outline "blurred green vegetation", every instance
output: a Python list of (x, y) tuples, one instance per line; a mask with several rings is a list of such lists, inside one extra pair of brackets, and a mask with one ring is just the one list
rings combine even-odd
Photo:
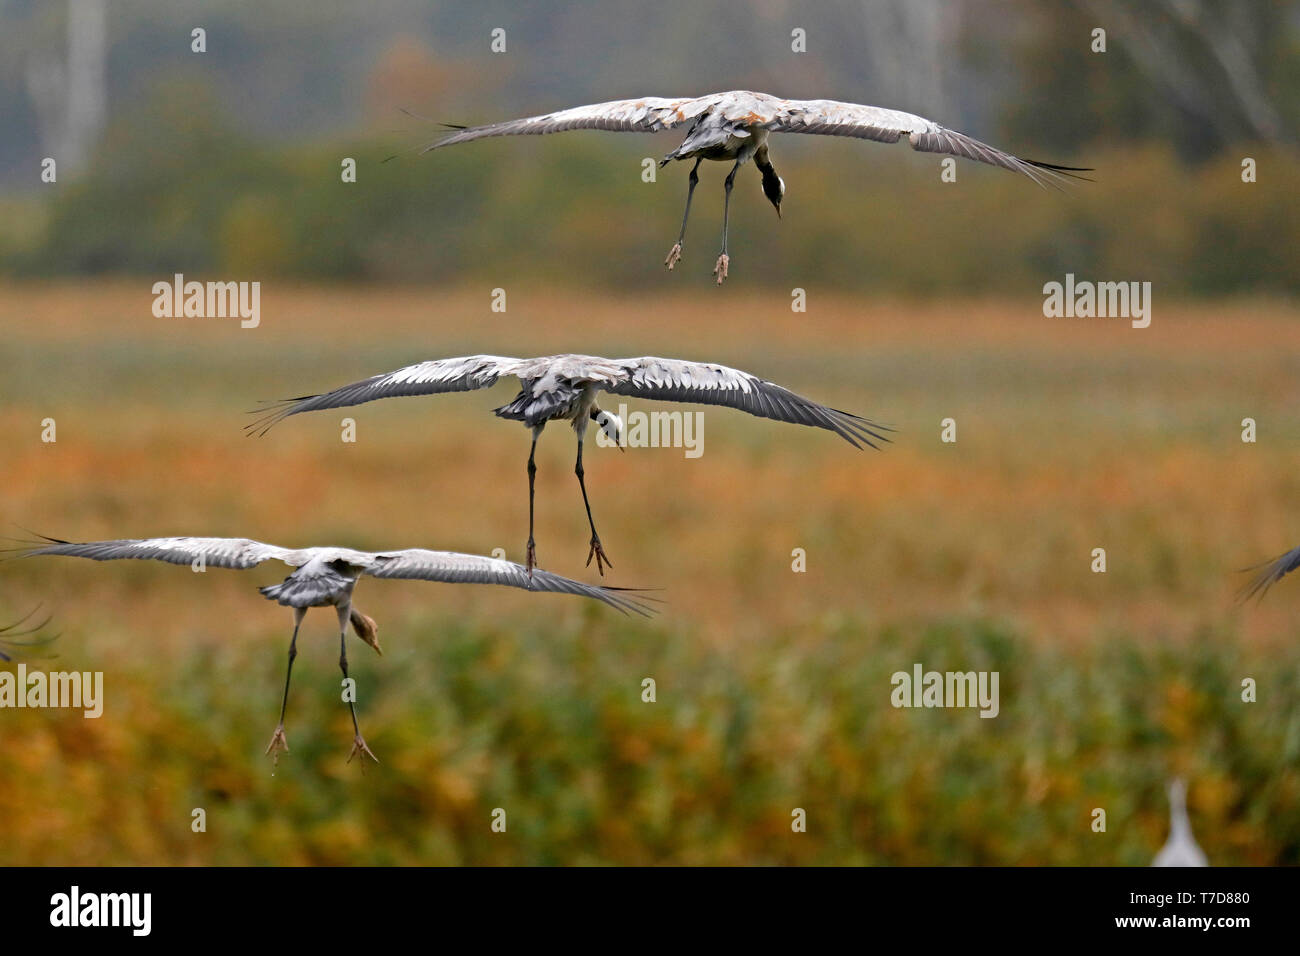
[[(1028, 639), (1009, 624), (975, 618), (887, 628), (831, 613), (794, 632), (744, 634), (745, 654), (723, 653), (670, 621), (605, 628), (595, 611), (576, 629), (543, 620), (508, 628), (484, 614), (471, 626), (435, 613), (392, 626), (382, 660), (352, 641), (363, 732), (383, 763), (364, 775), (343, 763), (351, 734), (329, 643), (309, 616), (288, 716), (290, 752), (274, 776), (259, 754), (272, 728), (284, 660), (269, 640), (191, 652), (178, 672), (101, 660), (89, 641), (77, 667), (108, 668), (109, 710), (99, 721), (64, 712), (8, 712), (0, 786), (26, 806), (22, 830), (0, 821), (0, 864), (82, 863), (353, 864), (1147, 864), (1168, 833), (1164, 778), (1178, 772), (1192, 780), (1191, 811), (1198, 840), (1216, 865), (1300, 863), (1300, 719), (1289, 691), (1300, 682), (1300, 648), (1268, 657), (1218, 630), (1175, 644), (1124, 632), (1076, 649)], [(934, 670), (997, 670), (1001, 676), (1001, 715), (988, 721), (975, 712), (893, 709), (889, 675), (916, 661)], [(1241, 675), (1259, 679), (1259, 704), (1241, 705)], [(208, 833), (191, 833), (189, 810), (206, 808)], [(657, 702), (641, 702), (640, 681), (657, 677)], [(506, 809), (507, 834), (490, 831), (491, 812)], [(807, 811), (807, 833), (791, 833), (791, 811)], [(1106, 833), (1090, 829), (1096, 807), (1107, 810)]]
[[(276, 148), (248, 141), (235, 131), (202, 85), (175, 84), (146, 104), (124, 112), (107, 132), (92, 171), (47, 199), (10, 200), (0, 239), (0, 270), (16, 276), (122, 273), (260, 279), (279, 277), (492, 283), (562, 279), (575, 286), (648, 289), (693, 273), (706, 280), (716, 254), (723, 165), (705, 164), (682, 265), (669, 277), (660, 265), (679, 223), (687, 169), (679, 164), (658, 171), (657, 183), (642, 182), (642, 159), (661, 156), (677, 138), (585, 133), (539, 139), (494, 140), (418, 156), (408, 143), (436, 140), (440, 132), (417, 125), (390, 162), (392, 136)], [(732, 220), (733, 274), (742, 281), (787, 288), (812, 285), (883, 293), (1036, 292), (1045, 280), (1064, 276), (1152, 281), (1162, 296), (1300, 290), (1290, 251), (1300, 245), (1300, 210), (1293, 184), (1300, 179), (1300, 156), (1264, 147), (1234, 151), (1193, 167), (1155, 145), (1047, 158), (1096, 167), (1095, 180), (1058, 194), (1000, 170), (960, 162), (956, 184), (939, 183), (939, 158), (896, 147), (826, 138), (785, 136), (773, 154), (788, 187), (784, 221), (777, 221), (750, 169), (738, 181)], [(1242, 183), (1240, 162), (1245, 154), (1258, 162), (1258, 183)], [(358, 182), (341, 182), (342, 158), (357, 159)]]

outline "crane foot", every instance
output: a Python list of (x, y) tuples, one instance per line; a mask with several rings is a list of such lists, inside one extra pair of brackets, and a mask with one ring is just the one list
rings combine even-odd
[(605, 554), (598, 537), (593, 535), (590, 542), (590, 549), (588, 558), (585, 565), (589, 567), (594, 556), (596, 561), (600, 575), (604, 576), (604, 566), (608, 566), (612, 569), (612, 563)]
[(526, 546), (526, 568), (528, 575), (531, 581), (533, 569), (536, 567), (536, 553), (534, 539), (530, 536)]
[[(354, 736), (354, 743), (347, 762), (350, 763), (353, 758), (359, 755), (368, 756), (378, 764), (377, 759), (368, 747), (362, 736), (359, 733)], [(361, 761), (363, 768), (364, 766), (364, 760)]]
[(279, 724), (276, 728), (266, 751), (266, 753), (272, 757), (274, 766), (278, 764), (279, 756), (281, 752), (288, 753), (289, 749), (284, 731), (283, 724)]
[(675, 265), (681, 258), (682, 248), (682, 244), (679, 240), (671, 249), (664, 263), (671, 272)]
[(717, 284), (721, 285), (728, 275), (729, 256), (723, 252), (719, 257), (715, 265), (713, 272), (717, 279)]

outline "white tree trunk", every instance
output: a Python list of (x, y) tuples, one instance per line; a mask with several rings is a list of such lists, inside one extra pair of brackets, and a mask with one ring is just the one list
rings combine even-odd
[(56, 159), (60, 173), (75, 173), (84, 167), (106, 119), (106, 69), (107, 33), (105, 0), (69, 0), (67, 18), (67, 57), (65, 62), (52, 53), (34, 53), (29, 60), (26, 73), (28, 90), (33, 102), (45, 154)]

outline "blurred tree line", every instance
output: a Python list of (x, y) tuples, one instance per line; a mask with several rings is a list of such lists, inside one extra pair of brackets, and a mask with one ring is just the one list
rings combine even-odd
[[(1298, 100), (1296, 3), (1157, 0), (1139, 6), (1108, 0), (835, 3), (810, 11), (784, 0), (748, 3), (708, 0), (669, 14), (618, 0), (596, 17), (581, 4), (382, 4), (363, 18), (348, 4), (228, 4), (215, 13), (191, 2), (115, 6), (108, 21), (108, 120), (83, 172), (39, 185), (40, 124), (21, 89), (19, 42), (59, 45), (60, 6), (13, 1), (2, 12), (0, 122), (16, 136), (0, 148), (0, 171), (13, 186), (0, 197), (0, 272), (16, 275), (208, 273), (372, 280), (445, 281), (516, 276), (624, 287), (664, 282), (661, 263), (679, 218), (687, 170), (673, 165), (644, 183), (641, 162), (670, 150), (680, 133), (649, 137), (583, 133), (537, 140), (490, 141), (420, 157), (414, 147), (441, 136), (438, 125), (398, 111), (473, 123), (641, 92), (668, 94), (747, 86), (798, 96), (832, 96), (914, 110), (1025, 156), (1096, 168), (1095, 181), (1058, 196), (1004, 172), (960, 163), (957, 184), (939, 182), (938, 158), (878, 144), (786, 136), (774, 155), (788, 188), (785, 222), (776, 223), (750, 169), (742, 172), (733, 213), (734, 275), (787, 287), (811, 283), (891, 292), (1024, 291), (1063, 273), (1149, 280), (1186, 294), (1297, 290), (1287, 253), (1297, 240), (1295, 131)], [(679, 281), (707, 281), (716, 246), (723, 168), (705, 169)], [(487, 53), (487, 24), (506, 23), (517, 55)], [(202, 22), (210, 32), (212, 53), (189, 53), (189, 25)], [(789, 24), (807, 25), (810, 53), (790, 53)], [(357, 183), (342, 182), (343, 158), (357, 160)], [(1257, 183), (1241, 181), (1246, 156), (1257, 162)], [(1096, 28), (1105, 29), (1106, 53), (1094, 52)]]

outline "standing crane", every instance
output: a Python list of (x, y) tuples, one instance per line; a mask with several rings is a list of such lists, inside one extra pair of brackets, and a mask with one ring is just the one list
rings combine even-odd
[(1169, 784), (1170, 814), (1170, 834), (1166, 842), (1153, 860), (1152, 867), (1205, 867), (1209, 865), (1206, 856), (1194, 838), (1186, 808), (1186, 783), (1180, 779), (1175, 779)]
[[(592, 586), (539, 570), (530, 573), (518, 564), (499, 559), (453, 552), (411, 549), (382, 552), (364, 552), (334, 547), (317, 547), (293, 550), (248, 539), (187, 537), (128, 539), (78, 543), (43, 537), (45, 544), (21, 549), (22, 556), (63, 555), (99, 560), (132, 559), (154, 560), (205, 568), (249, 569), (272, 559), (296, 569), (279, 584), (259, 588), (261, 595), (293, 610), (294, 624), (288, 655), (288, 665), (280, 718), (266, 752), (277, 762), (280, 751), (288, 752), (284, 723), (298, 630), (309, 607), (335, 607), (340, 631), (340, 665), (345, 681), (348, 676), (346, 635), (349, 622), (360, 639), (382, 655), (375, 622), (352, 604), (354, 584), (363, 575), (454, 583), (496, 584), (533, 591), (571, 594), (598, 600), (626, 614), (631, 612), (647, 616), (652, 612), (644, 603), (619, 593), (620, 589)], [(377, 761), (360, 733), (354, 701), (349, 699), (355, 741), (347, 762), (360, 754)]]
[(724, 208), (721, 248), (713, 273), (719, 286), (727, 277), (730, 259), (727, 250), (729, 201), (734, 181), (740, 167), (752, 159), (760, 172), (763, 193), (780, 215), (786, 186), (770, 160), (768, 142), (770, 133), (800, 133), (851, 137), (893, 144), (905, 134), (914, 150), (953, 155), (1021, 173), (1042, 186), (1058, 186), (1088, 168), (1068, 167), (1019, 158), (922, 117), (897, 110), (830, 100), (788, 100), (760, 92), (730, 91), (689, 98), (644, 97), (593, 104), (530, 117), (471, 127), (445, 125), (458, 131), (423, 148), (421, 152), (494, 136), (539, 134), (584, 129), (653, 133), (690, 123), (684, 141), (660, 161), (661, 167), (674, 160), (693, 160), (681, 230), (664, 263), (671, 270), (681, 256), (693, 193), (698, 182), (698, 168), (703, 160), (733, 163), (724, 183)]
[(303, 412), (356, 405), (383, 398), (465, 391), (491, 387), (503, 376), (516, 376), (522, 388), (513, 401), (494, 410), (498, 417), (522, 422), (533, 434), (527, 467), (529, 487), (529, 535), (526, 547), (526, 569), (531, 573), (536, 561), (534, 534), (535, 447), (547, 422), (569, 420), (577, 438), (576, 470), (591, 531), (588, 567), (594, 556), (601, 576), (610, 562), (603, 549), (592, 518), (584, 477), (583, 447), (588, 421), (595, 421), (607, 437), (622, 449), (623, 422), (617, 415), (598, 407), (598, 392), (660, 400), (728, 406), (756, 416), (831, 430), (856, 447), (889, 440), (880, 432), (892, 430), (853, 414), (829, 408), (755, 376), (723, 365), (651, 357), (612, 359), (572, 354), (534, 358), (512, 358), (482, 355), (426, 361), (337, 388), (327, 393), (275, 402), (247, 427), (249, 434), (262, 435), (283, 418)]

